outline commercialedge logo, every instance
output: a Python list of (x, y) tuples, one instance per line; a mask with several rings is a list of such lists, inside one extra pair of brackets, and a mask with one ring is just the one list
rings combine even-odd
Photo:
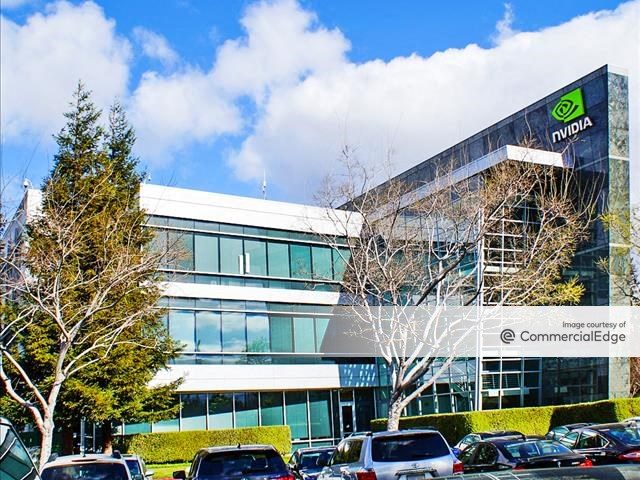
[[(586, 110), (584, 104), (581, 87), (579, 87), (571, 91), (561, 97), (553, 108), (551, 114), (554, 119), (568, 125), (558, 130), (552, 132), (552, 141), (555, 143), (568, 138), (593, 126), (593, 122), (589, 116), (585, 116)], [(573, 122), (572, 121), (583, 116), (585, 117)]]

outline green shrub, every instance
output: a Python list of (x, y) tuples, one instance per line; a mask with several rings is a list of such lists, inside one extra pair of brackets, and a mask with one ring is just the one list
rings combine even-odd
[[(602, 423), (620, 421), (632, 416), (640, 415), (640, 398), (626, 398), (570, 405), (516, 408), (499, 410), (489, 410), (478, 412), (464, 412), (449, 414), (437, 414), (400, 418), (400, 428), (416, 428), (433, 427), (440, 431), (449, 443), (453, 444), (468, 433), (492, 430), (516, 430), (526, 434), (537, 435), (544, 435), (553, 427), (565, 424), (581, 422), (593, 422)], [(376, 419), (371, 422), (371, 429), (375, 431), (385, 430), (386, 426), (386, 419)]]
[(202, 431), (196, 431), (138, 434), (122, 437), (116, 440), (114, 448), (118, 448), (124, 453), (135, 453), (141, 455), (146, 462), (159, 464), (183, 462), (190, 462), (198, 450), (205, 447), (242, 444), (272, 444), (279, 453), (285, 454), (291, 451), (291, 435), (289, 426), (266, 426), (258, 427)]

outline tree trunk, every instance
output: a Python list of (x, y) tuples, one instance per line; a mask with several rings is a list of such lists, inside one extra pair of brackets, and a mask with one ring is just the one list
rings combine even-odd
[(402, 401), (402, 397), (394, 398), (393, 395), (390, 399), (387, 422), (387, 431), (397, 431), (399, 428), (399, 423), (403, 408)]
[(45, 465), (51, 455), (52, 451), (53, 436), (55, 425), (53, 419), (45, 416), (41, 432), (41, 448), (39, 465), (41, 467)]
[(113, 438), (112, 425), (111, 421), (108, 420), (103, 422), (101, 426), (102, 434), (102, 447), (103, 453), (107, 454), (111, 454), (113, 451)]

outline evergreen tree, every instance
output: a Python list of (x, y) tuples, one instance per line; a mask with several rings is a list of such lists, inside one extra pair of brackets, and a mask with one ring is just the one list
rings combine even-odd
[(177, 351), (162, 323), (163, 312), (156, 307), (161, 294), (157, 269), (162, 257), (151, 249), (152, 232), (144, 227), (145, 215), (139, 205), (138, 197), (141, 174), (137, 172), (138, 161), (131, 155), (135, 136), (119, 105), (112, 108), (108, 130), (99, 125), (101, 113), (91, 102), (90, 93), (79, 83), (64, 129), (55, 137), (59, 148), (50, 174), (43, 184), (41, 213), (28, 225), (25, 243), (10, 256), (2, 258), (3, 301), (0, 376), (4, 393), (29, 411), (42, 436), (41, 462), (48, 458), (56, 421), (69, 424), (83, 415), (96, 421), (155, 419), (172, 412), (168, 405), (170, 385), (160, 392), (149, 391), (147, 383)]

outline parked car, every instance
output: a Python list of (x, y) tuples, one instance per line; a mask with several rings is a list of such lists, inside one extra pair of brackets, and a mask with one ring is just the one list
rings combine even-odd
[(449, 475), (462, 472), (462, 465), (455, 457), (442, 435), (436, 430), (403, 430), (392, 432), (378, 432), (365, 435), (345, 438), (337, 447), (328, 464), (320, 473), (317, 480), (388, 480), (428, 478)]
[(7, 419), (0, 417), (0, 479), (5, 480), (39, 480), (38, 471), (27, 449), (21, 440), (15, 428)]
[(459, 457), (464, 466), (464, 473), (488, 472), (513, 469), (518, 470), (541, 468), (556, 468), (570, 466), (592, 466), (592, 462), (584, 455), (575, 453), (563, 445), (553, 440), (516, 440), (504, 438), (496, 438), (485, 441), (478, 442), (470, 446), (461, 453)]
[(288, 469), (279, 453), (270, 445), (239, 445), (235, 446), (214, 447), (201, 449), (197, 452), (191, 464), (188, 474), (183, 470), (173, 472), (173, 478), (183, 480), (291, 480), (295, 480), (293, 475)]
[(569, 432), (579, 428), (590, 426), (595, 424), (591, 423), (575, 423), (573, 424), (563, 425), (552, 428), (545, 436), (548, 439), (554, 440), (558, 440)]
[(585, 454), (596, 464), (634, 463), (640, 466), (640, 428), (633, 422), (617, 423), (593, 425), (571, 431), (559, 440), (564, 445), (579, 453)]
[(128, 467), (133, 480), (152, 480), (153, 476), (155, 472), (152, 470), (147, 470), (144, 460), (138, 455), (132, 454), (124, 454), (123, 457)]
[(313, 448), (302, 448), (297, 450), (291, 457), (289, 461), (289, 465), (294, 477), (300, 480), (315, 480), (322, 469), (328, 462), (331, 456), (336, 449), (335, 447), (317, 447)]
[(454, 447), (462, 451), (470, 445), (480, 441), (485, 440), (490, 438), (507, 437), (519, 437), (523, 439), (526, 438), (524, 434), (518, 431), (512, 430), (499, 430), (495, 431), (490, 431), (474, 433), (469, 434), (463, 437)]
[(112, 455), (102, 454), (89, 454), (60, 456), (46, 463), (42, 469), (41, 474), (42, 480), (96, 480), (100, 479), (109, 480), (132, 480), (130, 473), (125, 461), (116, 450)]

